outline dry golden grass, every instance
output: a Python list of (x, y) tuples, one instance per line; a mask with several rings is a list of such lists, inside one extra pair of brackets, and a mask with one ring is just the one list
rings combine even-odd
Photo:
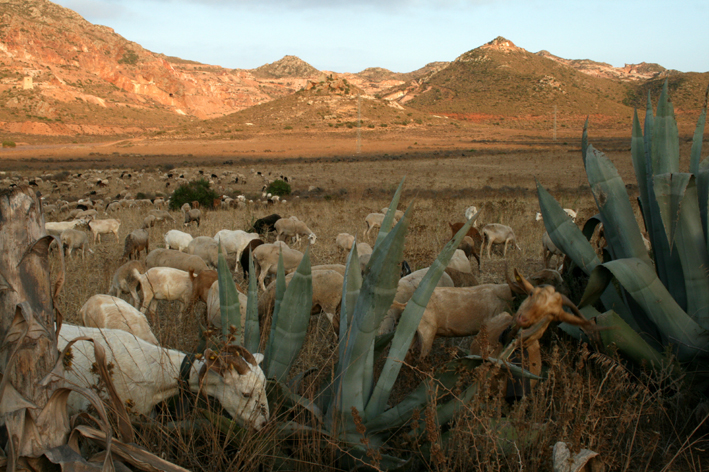
[[(547, 378), (521, 401), (511, 405), (487, 382), (443, 432), (433, 423), (432, 408), (417, 413), (424, 435), (413, 437), (414, 422), (386, 443), (386, 453), (402, 457), (415, 456), (409, 468), (423, 470), (550, 470), (552, 445), (565, 440), (574, 452), (586, 447), (599, 453), (608, 470), (688, 470), (701, 470), (706, 460), (705, 413), (697, 399), (666, 375), (629, 371), (611, 354), (590, 354), (588, 348), (553, 330), (542, 341)], [(463, 221), (463, 210), (472, 203), (483, 209), (481, 223), (504, 223), (515, 229), (522, 251), (511, 250), (504, 259), (500, 250), (493, 250), (492, 259), (482, 256), (482, 268), (472, 267), (481, 283), (503, 283), (505, 267), (518, 267), (526, 275), (542, 268), (540, 239), (545, 228), (533, 219), (538, 207), (529, 173), (535, 167), (564, 206), (579, 210), (579, 223), (596, 213), (594, 203), (579, 177), (580, 158), (563, 156), (541, 167), (532, 155), (500, 155), (496, 161), (488, 160), (494, 174), (477, 170), (465, 172), (466, 167), (485, 166), (485, 159), (422, 159), (405, 162), (390, 161), (311, 163), (264, 163), (258, 166), (296, 177), (294, 189), (301, 196), (275, 206), (248, 205), (244, 210), (205, 210), (201, 226), (184, 229), (194, 236), (212, 236), (221, 229), (246, 229), (254, 219), (277, 211), (283, 217), (297, 215), (319, 236), (311, 249), (311, 264), (344, 263), (346, 255), (337, 250), (334, 237), (342, 231), (362, 236), (365, 216), (386, 206), (403, 173), (408, 174), (401, 209), (414, 205), (404, 253), (413, 270), (429, 266), (450, 236), (448, 222)], [(138, 431), (141, 445), (192, 470), (333, 470), (347, 450), (318, 430), (285, 436), (277, 431), (283, 419), (275, 419), (259, 434), (224, 433), (209, 425), (198, 412), (179, 420), (164, 413), (153, 419), (142, 418)], [(91, 295), (107, 292), (114, 270), (120, 266), (125, 235), (140, 226), (149, 209), (125, 209), (114, 215), (122, 221), (118, 243), (110, 235), (83, 261), (79, 256), (66, 260), (66, 281), (57, 305), (67, 323), (79, 323), (78, 310)], [(293, 368), (294, 373), (315, 369), (298, 391), (311, 399), (333, 369), (338, 344), (326, 318), (313, 316), (304, 346)], [(163, 346), (192, 352), (198, 347), (200, 313), (176, 323), (180, 305), (160, 301), (155, 333)], [(400, 399), (460, 349), (467, 349), (471, 339), (436, 340), (430, 359), (403, 368), (391, 401)], [(183, 229), (181, 214), (174, 212), (177, 223), (151, 229), (151, 248), (164, 247), (163, 236), (168, 229)], [(148, 181), (146, 173), (139, 183), (128, 184), (132, 193), (166, 191), (162, 183)], [(219, 191), (259, 196), (261, 183), (252, 177), (246, 187), (226, 186)], [(502, 425), (511, 425), (518, 439), (495, 440)], [(618, 159), (621, 175), (629, 176), (629, 162)], [(61, 268), (57, 255), (51, 257), (53, 278)], [(235, 271), (235, 281), (246, 289), (240, 270)], [(114, 197), (122, 187), (112, 186), (105, 195)], [(90, 188), (76, 188), (72, 196), (79, 197)], [(469, 374), (483, 379), (486, 367)], [(300, 413), (297, 421), (317, 426)], [(322, 190), (308, 192), (310, 184)], [(198, 313), (206, 308), (199, 302)], [(247, 168), (234, 170), (249, 174)]]

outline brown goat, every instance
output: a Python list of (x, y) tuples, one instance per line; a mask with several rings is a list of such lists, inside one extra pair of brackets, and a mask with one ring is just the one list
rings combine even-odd
[[(473, 243), (470, 247), (463, 242), (462, 241), (460, 249), (463, 249), (469, 258), (471, 254), (477, 261), (480, 269), (480, 248), (482, 247), (483, 239), (476, 227), (471, 226), (466, 234), (466, 236), (471, 238)], [(451, 238), (455, 237), (458, 231), (463, 227), (465, 223), (453, 223), (455, 224), (448, 223), (452, 233)]]

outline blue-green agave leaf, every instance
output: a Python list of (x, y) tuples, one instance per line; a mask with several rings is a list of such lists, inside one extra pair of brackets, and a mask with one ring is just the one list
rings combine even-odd
[[(695, 177), (691, 174), (663, 174), (655, 177), (657, 198), (664, 221), (666, 208), (670, 207), (670, 215), (673, 219), (674, 233), (671, 238), (677, 238), (675, 247), (681, 262), (686, 289), (687, 307), (687, 313), (704, 328), (709, 328), (709, 278), (707, 271), (709, 264), (709, 257), (705, 242), (705, 235), (701, 222)], [(663, 193), (658, 189), (669, 189), (669, 196)]]
[(270, 353), (274, 352), (278, 347), (273, 345), (277, 338), (275, 331), (275, 329), (278, 324), (278, 316), (280, 312), (280, 308), (286, 289), (285, 273), (282, 250), (279, 253), (279, 259), (277, 267), (275, 294), (274, 306), (271, 323), (270, 331), (264, 354), (264, 371), (268, 371), (266, 367), (269, 363), (269, 357)]
[(703, 328), (681, 309), (655, 274), (653, 268), (640, 259), (635, 258), (611, 261), (603, 264), (603, 268), (611, 271), (615, 277), (624, 288), (641, 307), (649, 320), (657, 326), (663, 345), (673, 345), (678, 359), (682, 362), (687, 362), (693, 360), (697, 357), (706, 358), (709, 354), (706, 349), (709, 344), (709, 332)]
[(587, 157), (587, 173), (590, 185), (604, 224), (604, 232), (613, 259), (638, 257), (650, 265), (651, 263), (648, 253), (644, 245), (623, 181), (611, 161), (602, 153), (589, 146)]
[(257, 282), (254, 265), (253, 256), (250, 252), (249, 257), (249, 281), (247, 298), (246, 317), (244, 333), (244, 347), (253, 353), (259, 352), (260, 335), (260, 331), (258, 315), (258, 307)]
[(655, 368), (659, 368), (668, 362), (663, 355), (644, 340), (642, 336), (622, 319), (618, 314), (611, 310), (602, 314), (599, 313), (594, 317), (597, 325), (608, 329), (604, 329), (597, 331), (605, 348), (615, 345), (619, 352), (627, 358), (640, 365), (646, 362)]
[(280, 381), (284, 381), (288, 375), (290, 370), (302, 347), (306, 334), (312, 308), (312, 299), (313, 293), (311, 269), (308, 246), (299, 265), (286, 289), (280, 309), (279, 316), (273, 320), (274, 325), (271, 331), (274, 340), (270, 345), (271, 349), (266, 356), (268, 363), (266, 367), (268, 378), (273, 378)]
[(388, 356), (370, 400), (366, 406), (365, 418), (373, 418), (385, 410), (394, 384), (397, 378), (428, 302), (432, 294), (455, 251), (481, 212), (479, 210), (457, 233), (453, 239), (447, 243), (424, 277), (409, 301), (401, 316), (395, 332)]
[(376, 245), (369, 263), (366, 268), (359, 296), (356, 301), (352, 321), (347, 334), (340, 342), (345, 344), (344, 353), (338, 364), (339, 389), (336, 393), (336, 404), (333, 409), (333, 414), (338, 415), (345, 420), (344, 426), (347, 431), (352, 428), (350, 411), (353, 406), (362, 414), (371, 393), (364, 390), (366, 382), (365, 377), (374, 374), (368, 369), (367, 359), (381, 321), (394, 299), (400, 274), (400, 264), (403, 257), (404, 239), (410, 216), (411, 206), (408, 207), (404, 216), (380, 244)]
[(684, 198), (686, 188), (690, 180), (691, 174), (681, 173), (675, 173), (673, 174), (656, 174), (653, 178), (655, 194), (664, 228), (671, 250), (675, 243), (674, 238), (680, 215), (680, 207)]
[(237, 333), (241, 333), (241, 318), (239, 298), (237, 289), (225, 258), (220, 244), (218, 247), (218, 268), (217, 266), (220, 303), (220, 310), (222, 329), (222, 335), (228, 336), (230, 326), (236, 327)]
[(395, 212), (398, 206), (405, 179), (405, 176), (401, 181), (398, 187), (390, 204), (387, 212), (380, 228), (378, 234), (377, 238), (375, 242), (375, 248), (385, 239), (391, 228), (394, 220)]
[(674, 115), (673, 106), (669, 99), (668, 88), (668, 83), (666, 79), (658, 102), (657, 111), (654, 119), (652, 141), (652, 162), (653, 174), (657, 175), (660, 174), (679, 172), (679, 135), (677, 126)]
[(703, 108), (698, 120), (693, 137), (693, 141), (690, 156), (690, 167), (689, 172), (696, 175), (698, 173), (701, 159), (701, 153), (706, 119), (707, 99), (709, 96), (709, 86), (705, 94), (705, 100)]

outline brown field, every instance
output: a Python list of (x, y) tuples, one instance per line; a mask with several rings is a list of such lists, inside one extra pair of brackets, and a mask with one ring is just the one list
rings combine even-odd
[[(387, 205), (402, 178), (406, 178), (400, 209), (414, 205), (404, 253), (413, 270), (429, 266), (450, 236), (448, 222), (463, 221), (463, 210), (471, 204), (483, 208), (480, 223), (503, 223), (515, 229), (522, 251), (511, 250), (505, 259), (499, 249), (472, 270), (481, 283), (503, 283), (505, 269), (518, 268), (526, 275), (542, 268), (540, 239), (545, 227), (533, 219), (538, 210), (534, 176), (565, 206), (579, 211), (578, 225), (596, 212), (581, 160), (579, 132), (552, 139), (468, 128), (463, 131), (436, 136), (412, 133), (382, 135), (374, 146), (374, 136), (362, 139), (362, 153), (356, 154), (354, 134), (314, 138), (304, 134), (259, 136), (243, 141), (177, 141), (140, 139), (98, 144), (29, 146), (0, 152), (1, 167), (25, 178), (67, 170), (82, 173), (83, 183), (68, 191), (54, 191), (46, 182), (38, 188), (48, 200), (83, 198), (94, 188), (85, 180), (88, 174), (107, 169), (129, 170), (134, 176), (100, 191), (98, 197), (111, 199), (124, 190), (149, 196), (173, 191), (157, 178), (159, 170), (220, 175), (226, 169), (246, 174), (247, 185), (215, 182), (217, 192), (259, 199), (263, 183), (250, 170), (292, 177), (293, 196), (274, 206), (249, 205), (246, 209), (206, 211), (201, 226), (187, 229), (194, 236), (212, 236), (221, 229), (246, 229), (254, 219), (275, 212), (285, 217), (296, 215), (317, 234), (317, 243), (311, 247), (311, 264), (344, 263), (346, 255), (336, 249), (334, 236), (343, 231), (362, 237), (364, 216)], [(388, 455), (415, 455), (411, 470), (551, 470), (551, 447), (558, 441), (566, 441), (574, 451), (585, 448), (598, 452), (607, 470), (683, 470), (702, 470), (706, 442), (690, 434), (701, 418), (694, 418), (695, 399), (660, 375), (626, 370), (612, 353), (597, 354), (553, 328), (542, 340), (547, 379), (522, 401), (509, 406), (500, 395), (486, 389), (455, 419), (444, 444), (436, 427), (418, 441), (403, 433), (386, 446)], [(141, 445), (191, 470), (255, 470), (282, 467), (286, 470), (335, 470), (334, 459), (344, 452), (341, 446), (315, 433), (286, 440), (276, 439), (277, 419), (258, 435), (231, 441), (215, 429), (169, 431), (161, 419), (142, 419), (138, 429)], [(118, 243), (111, 235), (92, 247), (94, 254), (66, 260), (67, 279), (58, 306), (66, 322), (79, 323), (77, 311), (90, 296), (107, 291), (114, 270), (121, 264), (124, 236), (139, 226), (149, 209), (125, 209), (114, 215), (122, 221)], [(306, 343), (293, 371), (318, 370), (304, 394), (310, 395), (333, 367), (336, 339), (325, 317), (313, 316)], [(197, 305), (197, 314), (177, 326), (178, 303), (162, 304), (154, 331), (163, 345), (187, 351), (196, 350), (203, 303)], [(398, 400), (452, 355), (456, 348), (468, 349), (470, 338), (437, 340), (429, 360), (403, 368), (393, 402)], [(635, 203), (634, 180), (628, 137), (609, 137), (590, 141), (614, 161)], [(496, 425), (503, 417), (511, 421), (522, 435), (535, 431), (534, 441), (525, 442), (506, 441), (504, 449), (491, 437)], [(164, 246), (163, 235), (169, 228), (183, 229), (179, 212), (173, 213), (179, 223), (151, 229), (151, 249)], [(60, 269), (58, 256), (52, 256), (53, 278)], [(236, 271), (235, 281), (246, 289), (240, 270)], [(47, 216), (47, 221), (62, 220), (65, 215)], [(683, 142), (682, 156), (688, 156), (688, 144)]]

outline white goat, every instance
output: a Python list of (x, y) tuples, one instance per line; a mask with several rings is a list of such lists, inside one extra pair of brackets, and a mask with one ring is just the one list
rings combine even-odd
[(173, 249), (185, 252), (193, 238), (190, 234), (177, 230), (169, 230), (164, 237), (166, 248)]
[(93, 235), (93, 241), (95, 245), (97, 238), (100, 243), (101, 240), (101, 235), (113, 233), (116, 238), (116, 242), (119, 242), (118, 232), (121, 224), (120, 220), (116, 219), (105, 219), (101, 220), (93, 220), (88, 223), (88, 225)]
[[(208, 292), (207, 303), (207, 325), (211, 325), (218, 329), (221, 329), (222, 324), (220, 307), (221, 308), (219, 288), (219, 284), (217, 279), (211, 286)], [(237, 292), (238, 294), (241, 318), (241, 323), (242, 333), (245, 324), (246, 310), (248, 299), (246, 295), (240, 292)]]
[(514, 231), (508, 226), (494, 223), (485, 225), (481, 231), (483, 236), (483, 248), (486, 240), (488, 244), (488, 258), (491, 258), (490, 249), (493, 244), (504, 244), (503, 257), (505, 257), (508, 243), (512, 242), (517, 249), (521, 251), (521, 249), (517, 243)]
[[(477, 207), (475, 206), (470, 206), (465, 209), (464, 214), (466, 220), (470, 220), (478, 211)], [(480, 219), (478, 218), (473, 224), (474, 227), (478, 227)]]
[(347, 233), (339, 233), (336, 237), (336, 246), (341, 250), (346, 252), (350, 251), (354, 243), (355, 237)]
[[(564, 210), (568, 216), (572, 219), (572, 222), (575, 222), (577, 217), (577, 212), (571, 209), (565, 208)], [(539, 221), (543, 220), (543, 215), (539, 212), (537, 212), (535, 218), (536, 221)]]
[(233, 231), (224, 229), (219, 231), (214, 237), (214, 240), (221, 245), (227, 254), (231, 254), (236, 253), (236, 261), (240, 261), (242, 253), (251, 241), (255, 239), (259, 239), (260, 235), (257, 233), (248, 233), (242, 230), (235, 230)]
[(545, 232), (542, 237), (542, 253), (544, 268), (548, 268), (550, 263), (553, 256), (557, 256), (563, 260), (565, 254), (554, 244), (549, 235), (548, 232)]
[[(364, 237), (368, 238), (371, 232), (376, 228), (380, 228), (386, 215), (383, 213), (369, 213), (365, 218), (365, 224)], [(394, 225), (399, 221), (395, 214), (393, 222)]]
[(277, 233), (277, 240), (281, 240), (285, 241), (287, 237), (299, 244), (302, 236), (307, 236), (310, 245), (315, 244), (316, 236), (314, 232), (303, 222), (295, 218), (296, 219), (290, 218), (282, 218), (275, 222), (274, 226)]
[(154, 267), (147, 270), (144, 274), (140, 274), (137, 269), (133, 269), (133, 276), (139, 280), (143, 294), (143, 300), (140, 312), (146, 313), (149, 308), (152, 316), (155, 316), (155, 307), (157, 300), (178, 300), (182, 302), (183, 306), (183, 313), (192, 303), (193, 286), (189, 272), (167, 267)]
[[(132, 413), (148, 415), (155, 405), (179, 393), (180, 368), (186, 356), (183, 352), (152, 345), (122, 330), (101, 329), (75, 326), (64, 324), (60, 330), (58, 343), (59, 349), (64, 349), (71, 340), (80, 337), (89, 337), (105, 349), (107, 363), (114, 366), (112, 379), (119, 397), (125, 403), (130, 402)], [(202, 358), (193, 362), (189, 371), (187, 382), (192, 392), (199, 392), (215, 397), (232, 417), (258, 430), (262, 429), (269, 419), (269, 409), (265, 392), (266, 378), (258, 364), (264, 359), (262, 354), (252, 354), (238, 345), (230, 350), (234, 352), (217, 354), (208, 349)], [(70, 385), (91, 388), (99, 383), (95, 368), (94, 347), (90, 341), (82, 340), (76, 342), (71, 348), (73, 354), (70, 366), (65, 371), (65, 376)], [(84, 396), (72, 393), (67, 403), (70, 415), (87, 410), (90, 404)]]
[[(88, 244), (88, 235), (82, 231), (74, 229), (67, 229), (61, 232), (60, 239), (62, 246), (66, 252), (67, 256), (71, 256), (72, 251), (75, 249), (81, 249), (82, 253), (82, 259), (83, 261)], [(94, 252), (89, 248), (89, 252), (92, 253)]]
[(53, 236), (60, 237), (62, 231), (69, 229), (74, 229), (78, 225), (85, 225), (87, 221), (83, 220), (75, 219), (75, 220), (63, 222), (49, 222), (45, 223), (45, 230), (47, 234)]
[(79, 311), (84, 325), (88, 327), (100, 328), (119, 329), (133, 334), (139, 338), (154, 345), (160, 345), (152, 331), (145, 315), (123, 300), (119, 298), (108, 295), (97, 294), (93, 296), (83, 305)]
[(191, 240), (187, 249), (187, 254), (196, 255), (200, 257), (204, 260), (208, 267), (215, 268), (217, 267), (218, 259), (218, 244), (213, 238), (206, 236), (199, 236)]

